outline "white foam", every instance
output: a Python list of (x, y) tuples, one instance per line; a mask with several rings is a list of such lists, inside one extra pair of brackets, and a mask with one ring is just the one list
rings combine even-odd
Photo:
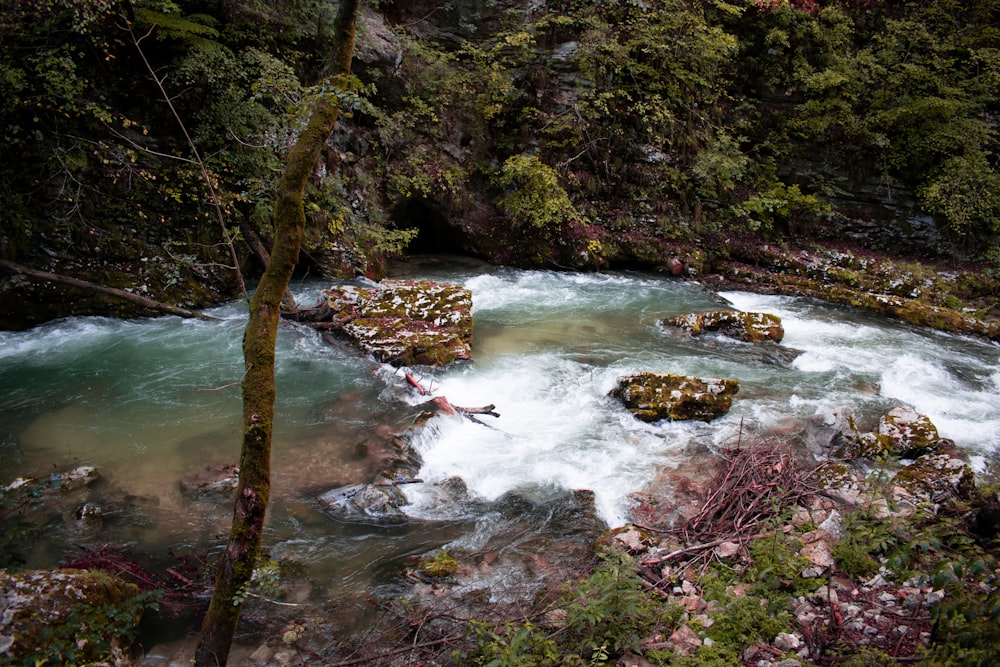
[[(494, 429), (466, 421), (450, 421), (443, 427), (438, 439), (421, 444), (424, 464), (419, 475), (428, 483), (459, 475), (474, 495), (492, 501), (510, 490), (593, 489), (600, 515), (613, 524), (625, 519), (627, 494), (640, 488), (657, 464), (671, 461), (687, 427), (679, 424), (672, 429), (654, 428), (624, 414), (624, 409), (604, 396), (610, 378), (554, 354), (537, 354), (529, 358), (513, 357), (499, 361), (492, 369), (447, 376), (440, 381), (437, 391), (456, 405), (475, 406), (494, 402), (502, 414), (498, 420), (482, 417)], [(419, 493), (413, 496), (416, 512), (421, 511)]]

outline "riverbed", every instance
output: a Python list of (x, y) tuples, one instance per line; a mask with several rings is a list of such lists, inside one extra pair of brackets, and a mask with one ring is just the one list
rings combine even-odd
[[(475, 326), (473, 361), (439, 369), (412, 369), (424, 385), (462, 407), (494, 404), (501, 416), (485, 425), (439, 417), (413, 440), (423, 459), (420, 484), (407, 485), (409, 523), (388, 527), (338, 523), (324, 513), (315, 498), (333, 487), (370, 481), (379, 466), (370, 453), (406, 427), (418, 398), (408, 393), (400, 374), (325, 341), (311, 329), (284, 322), (279, 333), (272, 503), (265, 543), (274, 558), (296, 564), (312, 583), (301, 592), (301, 601), (363, 595), (392, 577), (406, 558), (481, 534), (489, 520), (478, 509), (513, 495), (539, 505), (572, 490), (593, 490), (597, 518), (610, 527), (629, 521), (630, 496), (663, 472), (710, 457), (719, 448), (843, 406), (853, 407), (862, 426), (871, 428), (890, 408), (904, 403), (929, 416), (961, 454), (980, 467), (1000, 449), (1000, 347), (989, 342), (917, 328), (815, 300), (714, 290), (696, 281), (631, 272), (588, 274), (499, 268), (463, 259), (415, 258), (395, 268), (395, 275), (461, 283), (472, 291)], [(45, 514), (43, 535), (29, 550), (28, 566), (51, 567), (78, 552), (78, 545), (119, 544), (149, 554), (200, 552), (218, 548), (227, 530), (232, 505), (225, 497), (192, 497), (181, 492), (179, 480), (213, 465), (234, 464), (239, 459), (241, 352), (246, 303), (232, 303), (208, 311), (214, 320), (68, 318), (24, 332), (0, 332), (0, 482), (93, 464), (101, 478), (74, 500), (102, 508), (99, 523), (79, 522), (67, 506)], [(711, 422), (642, 423), (607, 395), (618, 376), (647, 370), (737, 379), (741, 386), (729, 414)], [(782, 348), (747, 344), (716, 335), (695, 338), (657, 324), (664, 317), (726, 308), (780, 315), (786, 330)], [(461, 478), (474, 502), (450, 503), (432, 489)], [(291, 287), (301, 304), (312, 304), (326, 283), (298, 281)]]

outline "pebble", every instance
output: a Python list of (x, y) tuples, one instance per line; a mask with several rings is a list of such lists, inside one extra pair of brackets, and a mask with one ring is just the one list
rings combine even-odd
[(787, 652), (797, 650), (801, 645), (801, 640), (795, 635), (787, 633), (779, 633), (774, 639), (773, 644), (775, 648), (783, 652)]

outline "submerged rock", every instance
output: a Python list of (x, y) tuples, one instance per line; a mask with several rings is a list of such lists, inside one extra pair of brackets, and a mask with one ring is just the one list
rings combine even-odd
[(408, 519), (401, 507), (409, 503), (404, 494), (393, 483), (380, 483), (376, 484), (359, 484), (336, 488), (321, 495), (318, 499), (326, 512), (334, 518), (345, 522), (380, 525), (395, 525), (405, 523)]
[(639, 420), (653, 422), (665, 419), (710, 421), (729, 412), (734, 395), (739, 391), (739, 382), (731, 379), (705, 378), (653, 372), (647, 372), (634, 375), (620, 377), (609, 395), (622, 401), (626, 408)]
[(375, 287), (369, 288), (347, 286), (330, 289), (323, 293), (330, 318), (351, 342), (380, 361), (398, 366), (415, 364), (438, 365), (471, 358), (471, 342), (473, 327), (471, 292), (459, 285), (421, 280), (385, 280)]
[(239, 480), (239, 467), (232, 464), (219, 464), (208, 465), (202, 470), (188, 475), (180, 480), (180, 488), (183, 494), (189, 497), (196, 498), (230, 495), (237, 488)]
[(660, 320), (660, 325), (678, 327), (695, 336), (708, 332), (718, 332), (735, 339), (755, 343), (770, 341), (777, 343), (782, 340), (784, 333), (780, 318), (774, 315), (766, 313), (729, 311), (712, 311), (701, 313), (694, 313), (682, 316)]
[(77, 490), (91, 485), (101, 477), (95, 467), (88, 465), (81, 465), (64, 472), (56, 472), (42, 477), (19, 477), (3, 487), (3, 492), (16, 492), (21, 489), (32, 489), (32, 495), (38, 495), (48, 491), (59, 493), (64, 493)]
[[(581, 490), (560, 490), (541, 496), (509, 492), (493, 501), (472, 500), (469, 507), (477, 518), (472, 529), (440, 550), (435, 549), (414, 560), (407, 569), (407, 578), (414, 586), (412, 591), (428, 609), (445, 611), (470, 603), (469, 594), (475, 592), (478, 599), (485, 602), (500, 599), (507, 603), (533, 600), (542, 589), (553, 588), (586, 575), (592, 566), (594, 543), (609, 527), (597, 514), (594, 492)], [(441, 565), (440, 569), (426, 570), (427, 563)]]

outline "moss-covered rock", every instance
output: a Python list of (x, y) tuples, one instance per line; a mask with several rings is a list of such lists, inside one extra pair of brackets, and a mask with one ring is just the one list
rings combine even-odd
[(456, 559), (448, 551), (440, 550), (435, 555), (425, 557), (421, 559), (418, 567), (419, 572), (425, 577), (432, 578), (443, 578), (455, 574), (458, 566)]
[(973, 496), (976, 486), (975, 475), (972, 469), (960, 459), (953, 458), (946, 454), (927, 454), (899, 470), (893, 479), (894, 483), (916, 497), (935, 502), (956, 498), (966, 500)]
[(106, 572), (71, 570), (12, 572), (0, 571), (0, 654), (3, 664), (18, 664), (29, 658), (40, 661), (33, 664), (88, 664), (101, 661), (119, 665), (130, 664), (127, 657), (141, 614), (141, 606), (134, 604), (139, 588)]
[(952, 267), (930, 264), (923, 266), (830, 249), (798, 250), (790, 251), (776, 246), (752, 245), (730, 248), (725, 258), (718, 258), (711, 268), (729, 283), (757, 290), (800, 296), (808, 296), (863, 309), (910, 323), (946, 331), (981, 336), (994, 340), (1000, 339), (1000, 322), (997, 318), (998, 306), (998, 280), (983, 270), (956, 272)]
[(426, 281), (387, 280), (372, 288), (340, 287), (324, 292), (334, 322), (339, 323), (341, 331), (356, 345), (380, 361), (397, 365), (440, 365), (471, 358), (471, 342), (473, 327), (471, 292), (459, 285)]
[(851, 434), (843, 440), (844, 445), (837, 455), (849, 458), (865, 458), (872, 459), (884, 457), (904, 458), (911, 459), (927, 454), (937, 454), (943, 452), (946, 441), (940, 438), (936, 427), (927, 416), (918, 413), (910, 407), (898, 406), (881, 417), (877, 432)]
[(636, 418), (648, 422), (653, 422), (665, 419), (676, 420), (694, 420), (709, 421), (727, 413), (730, 409), (733, 397), (739, 391), (739, 382), (731, 379), (704, 378), (652, 372), (646, 372), (638, 374), (620, 377), (609, 395), (622, 401), (625, 406)]
[(898, 406), (881, 417), (878, 430), (878, 434), (891, 440), (893, 453), (904, 458), (913, 458), (929, 453), (934, 454), (941, 453), (943, 446), (937, 429), (928, 416), (916, 412), (911, 408), (904, 406)]
[(678, 327), (695, 336), (708, 332), (718, 332), (735, 339), (755, 343), (767, 341), (780, 342), (785, 334), (779, 317), (768, 313), (730, 311), (712, 311), (703, 313), (695, 313), (661, 320), (659, 325)]

